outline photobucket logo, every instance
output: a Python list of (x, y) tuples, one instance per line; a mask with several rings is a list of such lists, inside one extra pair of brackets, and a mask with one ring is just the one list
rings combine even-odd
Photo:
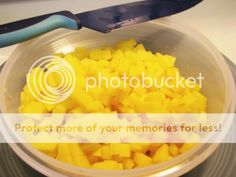
[[(41, 58), (34, 63), (31, 67), (29, 71), (31, 77), (27, 77), (27, 83), (32, 83), (28, 85), (29, 90), (34, 97), (41, 102), (48, 104), (54, 104), (59, 103), (63, 101), (70, 96), (75, 87), (76, 81), (76, 77), (73, 69), (69, 63), (65, 60), (59, 57), (53, 56), (48, 56)], [(48, 82), (48, 78), (51, 73), (56, 73), (59, 78), (60, 83), (55, 86), (56, 87), (51, 86)], [(36, 68), (41, 68), (38, 72), (34, 72), (35, 67)]]
[(88, 92), (90, 88), (98, 87), (101, 88), (105, 86), (107, 88), (120, 88), (121, 86), (124, 88), (130, 87), (131, 88), (136, 88), (140, 87), (145, 88), (149, 88), (153, 87), (157, 88), (161, 88), (165, 87), (170, 88), (194, 88), (197, 83), (201, 89), (202, 85), (202, 81), (205, 79), (204, 78), (200, 72), (197, 77), (191, 77), (185, 78), (181, 77), (177, 72), (175, 76), (161, 77), (162, 78), (156, 77), (150, 77), (145, 75), (145, 72), (142, 72), (141, 77), (128, 77), (126, 73), (124, 73), (122, 77), (116, 77), (118, 76), (112, 77), (107, 77), (103, 76), (101, 72), (98, 72), (98, 77), (92, 77), (94, 76), (86, 77), (86, 83), (85, 87), (87, 92)]

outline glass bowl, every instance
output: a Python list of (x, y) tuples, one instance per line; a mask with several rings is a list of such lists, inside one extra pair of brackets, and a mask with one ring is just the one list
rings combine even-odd
[[(19, 95), (26, 81), (25, 76), (32, 64), (39, 58), (55, 53), (62, 52), (66, 53), (72, 51), (75, 47), (82, 46), (90, 48), (113, 44), (118, 41), (132, 38), (143, 44), (148, 49), (154, 52), (159, 52), (177, 57), (177, 64), (182, 75), (186, 77), (191, 76), (196, 76), (200, 72), (204, 77), (202, 92), (208, 99), (207, 108), (207, 113), (234, 113), (235, 109), (235, 94), (233, 77), (228, 67), (219, 51), (203, 36), (191, 28), (180, 22), (173, 21), (169, 18), (165, 18), (118, 30), (105, 34), (86, 29), (77, 31), (73, 31), (62, 29), (56, 30), (21, 44), (14, 50), (3, 69), (0, 78), (1, 87), (0, 94), (0, 108), (3, 113), (16, 113), (19, 105)], [(202, 162), (214, 152), (219, 144), (200, 144), (195, 148), (167, 162), (146, 167), (120, 171), (98, 170), (75, 167), (56, 160), (40, 152), (33, 148), (28, 144), (11, 143), (10, 145), (17, 155), (21, 158), (28, 164), (46, 176), (51, 176), (62, 177), (67, 176), (100, 177), (111, 176), (115, 177), (122, 176), (126, 177), (147, 176), (179, 176), (189, 171)]]

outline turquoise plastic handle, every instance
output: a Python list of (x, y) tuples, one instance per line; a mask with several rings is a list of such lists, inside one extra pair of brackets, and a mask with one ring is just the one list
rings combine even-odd
[(0, 34), (0, 47), (4, 47), (18, 43), (25, 41), (32, 38), (48, 32), (58, 28), (64, 28), (76, 30), (78, 29), (78, 26), (77, 21), (62, 15), (53, 15), (38, 23), (33, 25), (16, 31), (3, 34)]

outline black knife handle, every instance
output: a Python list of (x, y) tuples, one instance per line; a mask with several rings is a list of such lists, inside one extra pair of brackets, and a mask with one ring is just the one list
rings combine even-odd
[(72, 19), (77, 20), (73, 13), (72, 13), (69, 11), (59, 11), (61, 12), (56, 12), (48, 14), (35, 17), (30, 18), (17, 21), (1, 25), (0, 26), (0, 34), (8, 33), (11, 32), (25, 28), (31, 26), (40, 22), (53, 15), (62, 15), (68, 17)]
[(0, 31), (2, 31), (2, 33), (0, 33), (0, 48), (22, 42), (53, 30), (59, 28), (64, 28), (76, 30), (81, 28), (81, 26), (78, 21), (76, 17), (70, 12), (66, 11), (62, 11), (64, 12), (59, 12), (40, 16), (27, 19), (2, 25), (0, 27)]

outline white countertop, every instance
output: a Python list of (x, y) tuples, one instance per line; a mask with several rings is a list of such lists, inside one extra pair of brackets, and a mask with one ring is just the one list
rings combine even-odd
[[(180, 20), (184, 22), (193, 27), (204, 34), (219, 50), (236, 64), (236, 0), (204, 0), (203, 2), (191, 9), (171, 17), (173, 19)], [(0, 24), (2, 24), (13, 21), (18, 20), (25, 18), (58, 11), (63, 10), (69, 10), (75, 13), (99, 8), (112, 5), (135, 1), (136, 0), (95, 0), (91, 1), (79, 0), (33, 0), (35, 1), (21, 0), (15, 1), (11, 0), (4, 3), (0, 3)], [(5, 61), (16, 45), (6, 48), (0, 49), (0, 64)]]

